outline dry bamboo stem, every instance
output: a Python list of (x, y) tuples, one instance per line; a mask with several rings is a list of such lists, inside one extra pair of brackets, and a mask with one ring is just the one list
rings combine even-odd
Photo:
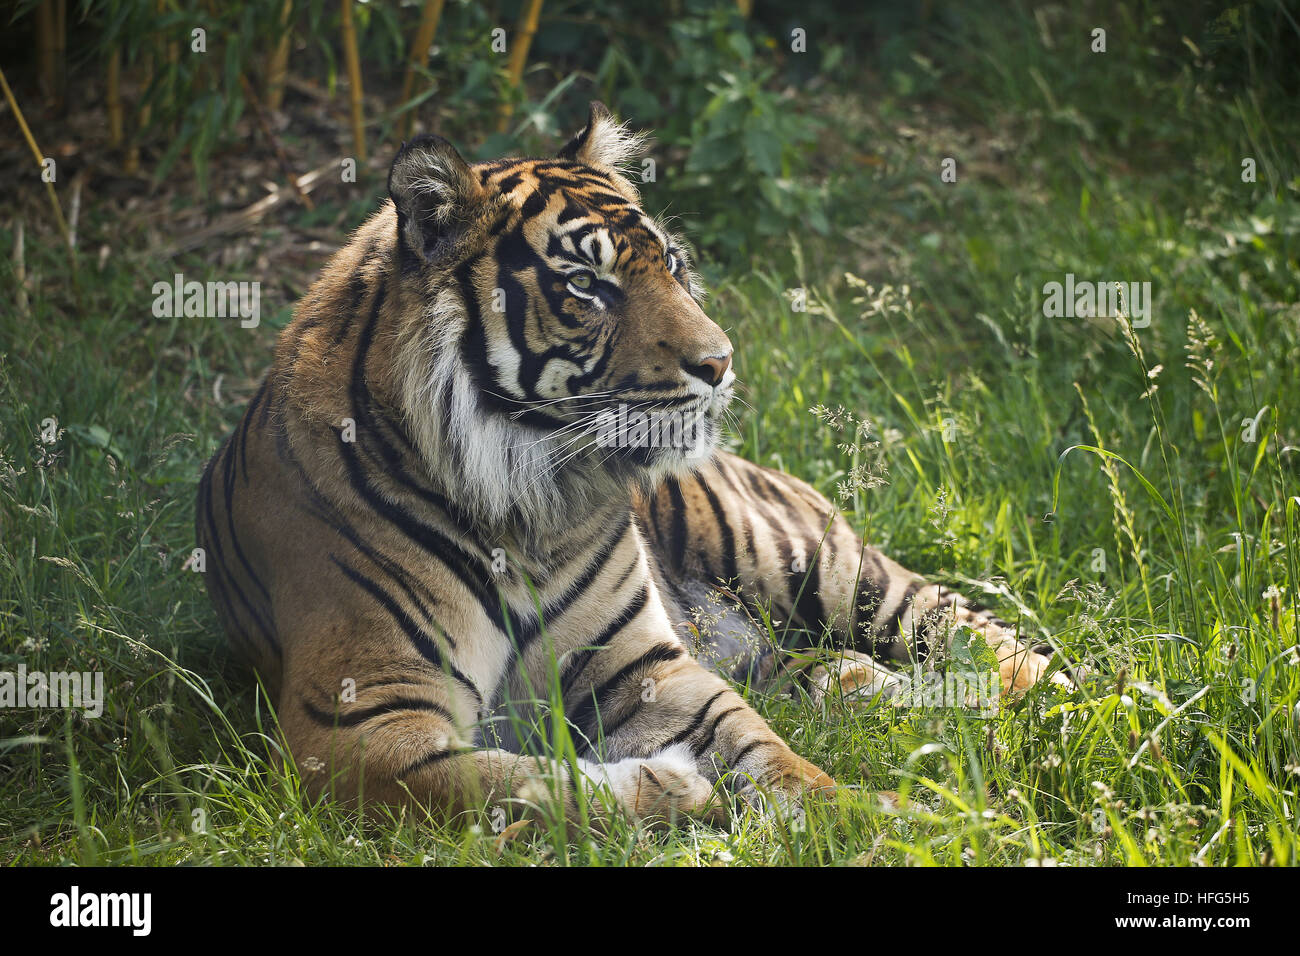
[(58, 105), (58, 81), (56, 61), (56, 38), (57, 22), (56, 0), (41, 0), (36, 9), (37, 53), (41, 90), (46, 99), (46, 102), (57, 109)]
[(123, 140), (123, 113), (120, 94), (120, 67), (121, 63), (120, 50), (115, 47), (108, 59), (105, 100), (109, 121), (110, 143), (115, 148), (120, 148)]
[(29, 317), (29, 304), (26, 283), (24, 222), (18, 219), (14, 227), (13, 267), (15, 282), (15, 303), (19, 316), (23, 318)]
[(351, 108), (351, 122), (355, 152), (358, 163), (366, 163), (366, 152), (363, 123), (363, 93), (357, 42), (352, 13), (352, 0), (342, 0), (342, 28), (345, 57), (349, 79)]
[(228, 215), (208, 226), (190, 233), (157, 251), (158, 258), (171, 258), (183, 252), (198, 248), (211, 239), (252, 227), (259, 222), (272, 210), (295, 197), (297, 191), (309, 193), (322, 183), (337, 177), (341, 159), (333, 159), (325, 164), (295, 179), (292, 186), (285, 185), (277, 187), (273, 192), (240, 211)]
[(70, 248), (75, 250), (77, 242), (77, 233), (81, 204), (81, 196), (84, 179), (84, 171), (73, 178), (72, 189), (68, 218), (68, 243)]
[[(167, 43), (167, 57), (168, 63), (174, 66), (179, 62), (180, 50), (179, 41), (174, 38)], [(165, 14), (167, 5), (167, 0), (156, 0), (156, 11), (161, 16)], [(177, 28), (173, 25), (172, 30), (173, 38), (176, 34)]]
[[(38, 168), (42, 168), (45, 158), (37, 144), (27, 124), (24, 116), (12, 92), (2, 69), (0, 69), (0, 86), (21, 129), (22, 133), (34, 156)], [(52, 182), (47, 180), (45, 184), (58, 227), (67, 244), (69, 259), (75, 270), (75, 259), (73, 255), (73, 248), (68, 225), (64, 217), (60, 203)]]
[(54, 50), (55, 78), (57, 93), (57, 108), (61, 110), (65, 107), (68, 87), (67, 82), (66, 42), (67, 34), (67, 0), (57, 0), (55, 16)]
[(293, 7), (293, 0), (285, 0), (280, 15), (280, 34), (268, 68), (266, 82), (266, 107), (273, 112), (278, 111), (282, 106), (284, 89), (292, 38), (291, 24)]
[[(511, 40), (507, 70), (511, 89), (518, 90), (522, 85), (522, 78), (532, 40), (537, 30), (543, 0), (525, 0), (515, 32), (515, 36)], [(503, 104), (497, 131), (505, 132), (513, 112), (513, 100)]]
[[(415, 71), (427, 61), (428, 51), (433, 41), (441, 16), (445, 0), (426, 0), (422, 12), (421, 21), (411, 48), (399, 103), (404, 104), (408, 102), (412, 95)], [(414, 119), (414, 111), (410, 110), (403, 118), (401, 126), (401, 140), (409, 138)]]
[[(139, 151), (138, 138), (148, 126), (151, 120), (151, 106), (147, 101), (138, 106), (136, 113), (137, 125), (124, 164), (124, 171), (131, 176), (139, 171)], [(151, 43), (142, 57), (142, 74), (141, 97), (147, 97), (153, 78), (153, 67), (154, 57)]]

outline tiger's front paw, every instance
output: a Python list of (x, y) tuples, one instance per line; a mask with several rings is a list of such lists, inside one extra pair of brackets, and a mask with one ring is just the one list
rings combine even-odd
[(791, 752), (776, 766), (770, 768), (764, 783), (753, 779), (738, 791), (738, 795), (750, 806), (767, 816), (785, 820), (792, 825), (801, 825), (805, 818), (804, 805), (810, 799), (833, 796), (837, 786), (835, 781), (815, 765)]
[(837, 786), (836, 782), (827, 774), (809, 761), (792, 753), (789, 759), (789, 766), (776, 781), (777, 787), (783, 791), (801, 795), (809, 793), (832, 794)]
[(631, 819), (639, 821), (650, 819), (672, 821), (679, 816), (691, 816), (716, 825), (724, 825), (727, 817), (725, 804), (717, 796), (710, 781), (699, 772), (688, 748), (678, 745), (653, 756), (644, 758), (630, 758), (588, 769), (588, 776), (609, 788), (622, 812)]

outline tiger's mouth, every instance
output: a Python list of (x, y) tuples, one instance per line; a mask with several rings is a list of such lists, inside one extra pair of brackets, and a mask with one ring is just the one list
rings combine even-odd
[(509, 421), (525, 428), (525, 436), (516, 440), (517, 448), (531, 448), (545, 456), (547, 472), (555, 478), (572, 467), (583, 470), (594, 468), (623, 479), (654, 482), (672, 474), (687, 474), (711, 458), (721, 439), (723, 421), (734, 392), (734, 375), (729, 375), (724, 384), (709, 388), (689, 387), (675, 394), (647, 394), (638, 390), (612, 390), (575, 393), (527, 404), (494, 392), (497, 406), (507, 408)]
[(724, 413), (731, 397), (729, 388), (725, 393), (705, 396), (691, 394), (657, 402), (631, 399), (617, 402), (604, 408), (596, 415), (591, 431), (595, 456), (605, 464), (620, 470), (632, 467), (669, 473), (679, 469), (687, 470), (706, 461), (717, 447)]

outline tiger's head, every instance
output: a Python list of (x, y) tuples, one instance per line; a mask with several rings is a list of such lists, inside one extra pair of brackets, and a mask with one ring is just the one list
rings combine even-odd
[(434, 473), (474, 512), (493, 525), (527, 519), (541, 526), (638, 482), (649, 487), (668, 474), (694, 468), (712, 453), (735, 380), (728, 337), (700, 307), (701, 290), (682, 243), (642, 209), (637, 189), (618, 169), (642, 152), (642, 138), (631, 135), (598, 103), (592, 104), (587, 125), (552, 159), (501, 160), (470, 165), (441, 137), (423, 136), (401, 147), (387, 182), (396, 215), (396, 268), (403, 320), (395, 350), (400, 397), (413, 437)]

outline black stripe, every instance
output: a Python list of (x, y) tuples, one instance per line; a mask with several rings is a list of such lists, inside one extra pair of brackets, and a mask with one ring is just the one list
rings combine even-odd
[(377, 583), (338, 559), (335, 555), (331, 553), (330, 558), (350, 579), (372, 595), (390, 615), (407, 636), (417, 651), (423, 658), (450, 675), (473, 695), (477, 702), (482, 703), (482, 696), (475, 684), (446, 659), (431, 636), (415, 622), (405, 610)]
[(305, 699), (302, 701), (304, 709), (310, 719), (321, 726), (340, 727), (354, 727), (375, 717), (405, 711), (422, 711), (435, 714), (450, 723), (454, 722), (451, 713), (440, 705), (423, 699), (407, 697), (397, 697), (383, 703), (361, 710), (340, 713), (321, 710)]
[[(627, 679), (643, 669), (678, 659), (686, 653), (680, 644), (662, 643), (656, 645), (617, 672), (594, 689), (579, 709), (574, 712), (571, 722), (590, 737), (594, 730), (588, 731), (588, 724), (595, 713), (608, 711), (607, 697)], [(604, 733), (607, 739), (640, 709), (633, 705), (619, 720), (604, 726)]]
[[(366, 503), (407, 537), (436, 558), (453, 573), (478, 601), (491, 622), (499, 629), (504, 630), (505, 624), (498, 598), (487, 586), (488, 572), (486, 566), (459, 543), (399, 505), (392, 503), (375, 489), (352, 443), (341, 443), (342, 456), (353, 488)], [(481, 573), (482, 577), (475, 575), (475, 569)]]
[(772, 475), (786, 480), (787, 476), (756, 466), (753, 476), (755, 488), (765, 483), (768, 493), (764, 495), (765, 499), (780, 506), (796, 524), (803, 524), (806, 520), (804, 515), (800, 513), (798, 506), (802, 502), (790, 498)]
[(235, 611), (219, 574), (214, 573), (210, 575), (204, 574), (209, 588), (209, 594), (217, 608), (219, 616), (227, 628), (228, 634), (237, 639), (245, 650), (245, 656), (254, 663), (261, 658), (264, 649), (250, 638)]
[(707, 500), (713, 513), (721, 540), (721, 569), (717, 576), (725, 582), (733, 582), (737, 575), (737, 564), (735, 552), (735, 535), (728, 522), (726, 512), (717, 496), (703, 479), (696, 475), (696, 480)]
[(746, 756), (754, 750), (760, 747), (773, 745), (775, 741), (760, 739), (747, 744), (734, 754), (731, 757), (728, 761), (728, 766), (733, 769), (736, 769)]
[(264, 378), (256, 393), (247, 408), (240, 424), (240, 461), (244, 484), (249, 485), (249, 477), (247, 469), (247, 463), (246, 442), (252, 419), (258, 407), (266, 398), (269, 382), (269, 376)]
[(206, 520), (207, 532), (202, 538), (212, 553), (213, 558), (206, 573), (223, 577), (228, 586), (245, 610), (249, 619), (254, 622), (278, 659), (281, 657), (281, 650), (273, 627), (263, 613), (262, 609), (253, 604), (238, 583), (228, 571), (217, 525), (213, 505), (212, 485), (218, 461), (222, 456), (229, 453), (229, 439), (208, 464), (200, 483), (200, 499), (203, 516)]
[[(582, 599), (628, 533), (631, 523), (631, 515), (629, 511), (612, 534), (597, 548), (579, 576), (575, 579), (559, 598), (542, 607), (540, 615), (532, 615), (519, 621), (507, 632), (512, 641), (510, 656), (502, 670), (502, 676), (490, 699), (495, 703), (506, 686), (517, 663), (526, 653), (540, 634), (545, 623), (556, 620)], [(624, 578), (609, 592), (616, 594), (622, 585)]]
[(611, 641), (644, 609), (648, 602), (649, 592), (647, 585), (642, 585), (636, 594), (623, 609), (592, 642), (585, 646), (583, 650), (570, 657), (561, 676), (562, 696), (566, 698), (574, 685), (599, 649), (603, 648)]
[[(735, 483), (736, 490), (746, 495), (758, 513), (765, 521), (776, 545), (781, 569), (786, 576), (788, 604), (792, 609), (796, 595), (795, 583), (798, 579), (792, 569), (793, 551), (790, 542), (791, 534), (773, 509), (768, 506), (766, 493), (758, 477), (759, 471), (753, 466), (749, 466), (751, 470), (747, 481), (741, 482), (739, 474)], [(754, 563), (758, 567), (757, 556)]]
[(725, 688), (709, 698), (692, 719), (691, 723), (683, 730), (655, 748), (656, 752), (665, 749), (690, 738), (704, 722), (708, 711), (717, 700), (729, 692)]
[(883, 633), (884, 636), (889, 637), (900, 635), (901, 619), (906, 610), (911, 606), (913, 597), (926, 585), (922, 582), (914, 581), (908, 584), (895, 609), (887, 620)]
[[(388, 574), (414, 607), (419, 611), (429, 626), (438, 627), (438, 623), (429, 606), (440, 603), (427, 587), (393, 559), (366, 544), (351, 525), (340, 517), (329, 522), (334, 529), (348, 540), (361, 553)], [(455, 650), (457, 644), (449, 635), (445, 635), (449, 645)], [(417, 594), (417, 589), (424, 594)]]
[(800, 577), (790, 579), (792, 589), (796, 580), (799, 584), (793, 604), (793, 616), (806, 627), (812, 629), (819, 628), (824, 622), (824, 609), (820, 595), (820, 548), (824, 545), (824, 541), (813, 542), (805, 541), (803, 546), (807, 557), (807, 571)]
[(665, 482), (664, 486), (668, 492), (672, 508), (672, 524), (670, 538), (672, 565), (674, 569), (680, 571), (684, 569), (685, 556), (687, 545), (686, 518), (686, 504), (677, 479), (670, 476)]
[[(579, 601), (587, 593), (595, 579), (606, 566), (615, 551), (628, 534), (632, 520), (630, 511), (622, 515), (622, 520), (589, 560), (583, 571), (566, 590), (566, 594), (560, 600), (550, 603), (543, 610), (541, 621), (556, 619)], [(610, 592), (617, 593), (619, 589), (617, 585)], [(521, 647), (521, 652), (527, 649), (527, 643)]]
[(402, 769), (395, 775), (399, 778), (404, 778), (419, 770), (453, 756), (457, 751), (448, 749), (441, 749), (432, 751)]
[(737, 705), (722, 712), (715, 717), (706, 735), (702, 738), (702, 742), (694, 748), (694, 753), (697, 759), (710, 749), (716, 738), (717, 729), (723, 720), (729, 716), (747, 710), (743, 705)]
[(611, 593), (618, 593), (631, 575), (639, 567), (640, 561), (640, 555), (638, 554), (637, 559), (634, 559), (620, 576), (611, 589)]
[[(886, 587), (876, 579), (865, 575), (858, 582), (855, 600), (850, 619), (855, 624), (851, 639), (856, 650), (863, 650), (869, 646), (874, 650), (875, 640), (872, 624), (886, 593)], [(876, 561), (875, 568), (880, 578), (884, 578), (883, 569), (874, 555), (864, 554), (864, 565), (868, 559)]]
[(233, 451), (233, 442), (228, 442), (225, 451), (225, 464), (223, 478), (223, 489), (228, 533), (234, 553), (242, 566), (247, 576), (261, 593), (267, 605), (271, 602), (269, 591), (257, 575), (242, 548), (235, 527), (233, 498), (234, 494), (235, 462)]
[(347, 284), (348, 294), (343, 317), (332, 337), (332, 345), (337, 346), (345, 339), (353, 324), (355, 317), (360, 311), (367, 294), (370, 290), (370, 283), (365, 270), (378, 245), (377, 237), (373, 236), (367, 242), (365, 248), (358, 257), (358, 265), (351, 275)]
[(659, 512), (659, 503), (660, 489), (656, 488), (648, 497), (648, 514), (650, 530), (653, 532), (655, 540), (661, 551), (666, 550)]

